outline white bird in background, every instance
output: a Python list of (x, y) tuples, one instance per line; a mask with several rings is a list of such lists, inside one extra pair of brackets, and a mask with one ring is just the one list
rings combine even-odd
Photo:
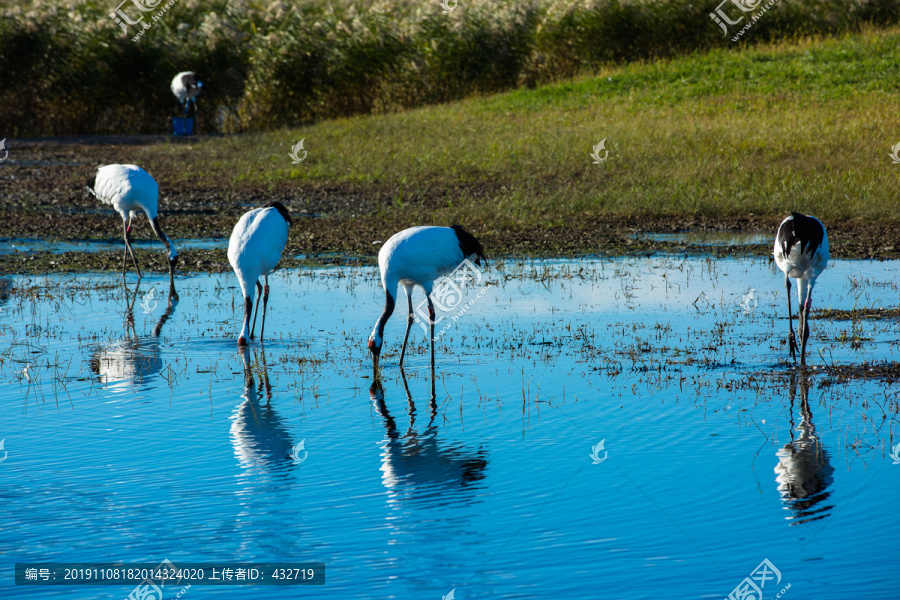
[(801, 366), (805, 366), (806, 345), (809, 335), (809, 316), (812, 292), (817, 278), (826, 268), (829, 257), (829, 250), (827, 234), (824, 226), (817, 218), (794, 212), (779, 225), (774, 247), (774, 259), (780, 270), (785, 273), (789, 319), (789, 341), (791, 358), (796, 361), (796, 341), (793, 325), (790, 295), (792, 278), (796, 279), (798, 287), (798, 298), (800, 306)]
[(196, 115), (197, 107), (196, 97), (201, 91), (203, 84), (196, 73), (191, 71), (185, 71), (177, 74), (173, 79), (170, 87), (172, 92), (176, 97), (180, 105), (184, 106), (185, 117), (187, 117), (191, 101), (193, 101)]
[(123, 277), (127, 266), (127, 256), (130, 254), (139, 278), (143, 276), (137, 264), (131, 244), (130, 235), (133, 217), (137, 211), (145, 211), (154, 232), (164, 245), (168, 253), (170, 284), (170, 295), (174, 300), (178, 299), (174, 284), (174, 272), (178, 259), (178, 254), (170, 240), (161, 230), (158, 220), (158, 202), (159, 188), (155, 180), (143, 169), (135, 165), (114, 164), (99, 167), (97, 171), (87, 184), (88, 191), (105, 204), (109, 204), (122, 216), (126, 249), (123, 258)]
[(240, 218), (233, 231), (229, 242), (228, 257), (239, 281), (245, 301), (245, 311), (242, 328), (238, 340), (238, 346), (246, 346), (248, 338), (252, 340), (254, 336), (256, 313), (254, 311), (252, 327), (250, 323), (250, 314), (253, 304), (254, 283), (257, 294), (257, 313), (259, 292), (262, 287), (259, 282), (259, 276), (265, 276), (265, 284), (262, 295), (263, 311), (260, 340), (263, 336), (267, 303), (269, 293), (268, 276), (277, 266), (288, 239), (289, 227), (293, 224), (287, 210), (280, 202), (271, 202), (263, 207), (247, 212)]
[(383, 341), (384, 326), (394, 310), (399, 284), (406, 290), (409, 311), (407, 326), (400, 357), (400, 366), (402, 367), (411, 326), (414, 321), (412, 298), (413, 288), (417, 285), (424, 289), (428, 304), (431, 339), (431, 366), (434, 371), (434, 325), (435, 315), (432, 296), (435, 280), (453, 271), (466, 259), (474, 260), (475, 264), (480, 264), (479, 258), (486, 258), (482, 247), (477, 239), (457, 224), (452, 227), (424, 226), (409, 228), (394, 235), (381, 247), (378, 258), (382, 282), (386, 295), (386, 305), (368, 340), (368, 346), (372, 354), (375, 380), (378, 374), (378, 363)]

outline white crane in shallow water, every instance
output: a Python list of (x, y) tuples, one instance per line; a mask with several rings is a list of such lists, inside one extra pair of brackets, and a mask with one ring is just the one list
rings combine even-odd
[(113, 164), (99, 167), (87, 185), (87, 190), (102, 202), (110, 205), (122, 216), (126, 249), (123, 258), (123, 277), (127, 266), (127, 258), (129, 253), (139, 278), (143, 277), (132, 249), (130, 235), (133, 218), (138, 211), (145, 211), (154, 232), (164, 245), (168, 254), (170, 285), (169, 295), (175, 300), (179, 299), (174, 284), (174, 273), (178, 260), (178, 254), (168, 237), (163, 233), (158, 221), (158, 204), (159, 188), (157, 182), (144, 169), (132, 164)]
[(433, 372), (435, 363), (434, 352), (435, 336), (434, 331), (435, 313), (431, 294), (437, 279), (454, 271), (466, 258), (480, 264), (480, 259), (486, 259), (482, 246), (477, 239), (457, 224), (451, 227), (425, 226), (409, 228), (394, 235), (381, 247), (378, 258), (382, 283), (386, 296), (385, 308), (368, 339), (368, 346), (373, 358), (374, 380), (378, 375), (378, 363), (383, 341), (384, 328), (395, 307), (399, 286), (403, 287), (406, 293), (409, 311), (406, 330), (400, 356), (400, 366), (403, 365), (410, 329), (414, 320), (412, 301), (412, 291), (415, 286), (422, 287), (426, 295), (429, 313), (431, 348), (431, 366)]
[[(277, 267), (288, 239), (289, 231), (292, 221), (286, 208), (280, 202), (272, 202), (262, 207), (245, 213), (235, 226), (229, 242), (228, 257), (238, 279), (245, 302), (244, 318), (238, 341), (238, 346), (246, 346), (254, 337), (255, 325), (259, 296), (262, 291), (263, 312), (260, 336), (262, 340), (264, 329), (267, 303), (269, 294), (268, 275)], [(250, 315), (253, 305), (254, 286), (257, 293), (257, 307), (250, 325)], [(261, 276), (265, 278), (265, 287), (258, 282)]]
[(824, 270), (830, 257), (827, 234), (824, 226), (817, 218), (794, 212), (779, 225), (774, 245), (774, 259), (780, 270), (785, 274), (789, 319), (789, 344), (791, 357), (796, 361), (797, 344), (794, 332), (790, 298), (791, 286), (790, 278), (796, 279), (798, 289), (798, 299), (800, 306), (799, 327), (801, 339), (801, 366), (805, 366), (806, 347), (809, 336), (809, 316), (812, 292), (818, 277)]

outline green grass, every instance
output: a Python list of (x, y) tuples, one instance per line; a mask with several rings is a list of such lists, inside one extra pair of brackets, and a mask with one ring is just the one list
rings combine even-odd
[[(570, 225), (582, 218), (609, 215), (780, 215), (795, 209), (827, 219), (873, 218), (900, 222), (899, 165), (892, 165), (888, 153), (900, 139), (900, 28), (843, 37), (711, 52), (671, 60), (609, 68), (595, 77), (393, 114), (328, 121), (304, 128), (203, 140), (191, 146), (167, 145), (148, 148), (146, 160), (152, 173), (154, 157), (189, 160), (196, 167), (170, 177), (276, 185), (353, 186), (383, 197), (382, 212), (408, 215), (410, 220), (472, 222), (507, 227)], [(610, 158), (603, 164), (591, 164), (591, 147), (605, 137)], [(292, 165), (287, 152), (302, 137), (309, 156), (300, 165)], [(423, 192), (429, 201), (409, 202), (410, 191)]]

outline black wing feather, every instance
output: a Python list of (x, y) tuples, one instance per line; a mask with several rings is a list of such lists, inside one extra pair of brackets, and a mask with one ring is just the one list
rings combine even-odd
[(473, 235), (468, 232), (460, 225), (453, 225), (452, 227), (459, 241), (459, 246), (464, 256), (467, 257), (474, 254), (482, 259), (487, 260), (481, 244)]
[(292, 226), (292, 221), (288, 212), (284, 205), (276, 201), (274, 201), (267, 204), (262, 208), (274, 207), (280, 214), (288, 224), (290, 226)]
[(787, 257), (795, 244), (799, 243), (801, 254), (807, 254), (813, 256), (821, 244), (824, 238), (824, 230), (820, 222), (813, 218), (796, 212), (791, 212), (791, 219), (782, 224), (777, 234), (784, 256)]

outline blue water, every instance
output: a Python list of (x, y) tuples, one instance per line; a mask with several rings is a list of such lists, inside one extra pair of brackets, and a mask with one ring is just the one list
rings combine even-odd
[[(136, 283), (101, 274), (0, 280), (0, 434), (7, 457), (0, 465), (0, 596), (20, 598), (126, 598), (133, 586), (13, 586), (12, 571), (15, 562), (325, 562), (327, 585), (290, 588), (192, 586), (182, 598), (441, 598), (454, 589), (455, 598), (724, 598), (766, 558), (782, 576), (766, 583), (763, 596), (799, 599), (896, 598), (898, 578), (896, 498), (900, 492), (900, 465), (891, 464), (890, 449), (899, 442), (897, 385), (879, 380), (841, 382), (819, 368), (806, 378), (789, 375), (783, 281), (766, 260), (663, 257), (494, 264), (463, 298), (476, 301), (441, 335), (433, 403), (424, 331), (414, 324), (404, 383), (397, 362), (405, 321), (400, 308), (388, 324), (383, 359), (383, 390), (373, 389), (366, 339), (384, 303), (376, 272), (371, 267), (281, 271), (272, 277), (265, 343), (241, 354), (234, 345), (242, 311), (234, 277), (226, 274), (179, 277), (180, 301), (169, 307), (163, 273)], [(808, 361), (814, 366), (851, 364), (894, 357), (900, 340), (895, 321), (843, 322), (813, 319)], [(899, 262), (836, 261), (818, 281), (813, 308), (896, 306)]]
[(704, 231), (689, 231), (677, 233), (659, 233), (653, 232), (639, 233), (634, 236), (639, 239), (645, 239), (659, 242), (693, 244), (703, 246), (736, 246), (759, 245), (772, 246), (771, 235), (766, 234), (722, 231), (718, 232)]

